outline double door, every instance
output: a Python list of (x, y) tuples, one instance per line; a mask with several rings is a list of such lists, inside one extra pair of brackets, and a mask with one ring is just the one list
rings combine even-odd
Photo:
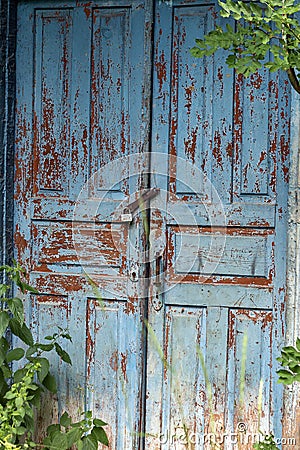
[(235, 448), (236, 438), (245, 440), (242, 448), (251, 448), (259, 427), (280, 436), (282, 393), (276, 382), (276, 359), (284, 334), (285, 260), (286, 209), (287, 205), (289, 99), (286, 81), (264, 70), (245, 80), (226, 67), (224, 51), (202, 60), (193, 59), (189, 51), (196, 40), (221, 23), (215, 3), (193, 1), (112, 0), (89, 2), (67, 1), (19, 1), (18, 9), (15, 201), (15, 237), (16, 257), (30, 273), (30, 281), (40, 292), (27, 299), (27, 315), (39, 340), (57, 326), (69, 328), (74, 342), (67, 348), (74, 364), (69, 368), (53, 358), (59, 381), (59, 400), (46, 398), (47, 406), (41, 414), (41, 429), (66, 409), (77, 415), (86, 407), (107, 422), (111, 445), (115, 449), (203, 449), (214, 441), (222, 448)]

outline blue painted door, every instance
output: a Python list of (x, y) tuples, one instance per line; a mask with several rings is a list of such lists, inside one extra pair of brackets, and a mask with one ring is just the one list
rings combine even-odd
[(261, 72), (246, 81), (224, 66), (224, 52), (203, 60), (194, 60), (189, 53), (195, 39), (212, 29), (219, 20), (212, 2), (138, 0), (83, 2), (70, 0), (63, 2), (19, 1), (17, 64), (15, 230), (16, 256), (30, 273), (30, 280), (40, 293), (26, 299), (28, 317), (36, 334), (40, 339), (56, 326), (68, 327), (74, 342), (68, 349), (74, 362), (70, 370), (54, 358), (53, 363), (59, 376), (59, 399), (45, 398), (46, 407), (39, 418), (42, 430), (46, 422), (57, 418), (66, 407), (77, 415), (86, 407), (108, 422), (111, 447), (117, 449), (201, 449), (210, 435), (224, 448), (232, 448), (237, 432), (240, 439), (249, 439), (242, 448), (251, 448), (252, 433), (257, 432), (259, 416), (259, 385), (262, 393), (262, 428), (280, 435), (281, 392), (275, 382), (276, 358), (284, 335), (285, 257), (285, 233), (288, 175), (289, 99), (287, 83), (276, 75)]

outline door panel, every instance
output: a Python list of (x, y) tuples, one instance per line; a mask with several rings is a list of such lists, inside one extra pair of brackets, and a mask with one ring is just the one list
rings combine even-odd
[[(30, 273), (30, 281), (40, 292), (26, 300), (27, 315), (39, 340), (57, 326), (68, 327), (75, 343), (68, 348), (73, 361), (71, 370), (53, 358), (59, 381), (60, 401), (45, 399), (47, 416), (38, 417), (41, 431), (48, 420), (56, 419), (66, 407), (78, 415), (84, 407), (108, 422), (111, 449), (202, 449), (210, 432), (219, 443), (223, 435), (237, 432), (242, 422), (250, 433), (257, 432), (259, 384), (263, 380), (262, 427), (280, 437), (281, 391), (274, 383), (276, 367), (275, 361), (284, 333), (285, 261), (286, 210), (288, 176), (289, 94), (285, 79), (263, 71), (245, 80), (226, 67), (224, 51), (202, 60), (192, 59), (189, 50), (196, 40), (220, 23), (216, 7), (210, 2), (185, 1), (115, 0), (84, 3), (72, 0), (64, 2), (19, 2), (17, 73), (15, 206), (15, 234), (16, 256)], [(145, 191), (157, 188), (144, 213)], [(242, 448), (251, 448), (251, 438)], [(232, 448), (226, 441), (222, 448)]]

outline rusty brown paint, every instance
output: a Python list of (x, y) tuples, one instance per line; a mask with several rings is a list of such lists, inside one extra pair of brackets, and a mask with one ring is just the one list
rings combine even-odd
[(185, 151), (186, 154), (193, 164), (195, 163), (195, 158), (197, 143), (198, 127), (195, 127), (195, 129), (192, 129), (190, 135), (189, 139), (184, 139)]
[(125, 381), (129, 381), (127, 379), (127, 372), (126, 374), (127, 368), (127, 354), (126, 354), (122, 352), (121, 353), (121, 370)]
[(215, 131), (214, 138), (214, 145), (212, 151), (213, 156), (215, 159), (216, 164), (219, 168), (223, 170), (223, 163), (222, 156), (221, 143), (222, 141), (220, 133), (217, 131)]
[(286, 137), (282, 135), (280, 138), (280, 155), (282, 166), (282, 170), (285, 182), (288, 183), (289, 181), (289, 153), (290, 145), (289, 141), (284, 138)]
[(170, 175), (169, 182), (169, 189), (170, 193), (175, 194), (176, 192), (176, 158), (175, 158), (177, 151), (175, 142), (176, 138), (177, 128), (177, 117), (173, 116), (171, 120), (170, 139), (170, 155), (174, 157), (170, 159), (169, 170)]
[[(171, 81), (172, 103), (172, 116), (170, 126), (170, 153), (171, 157), (170, 164), (170, 182), (169, 186), (170, 192), (175, 194), (176, 190), (176, 166), (175, 157), (177, 153), (176, 144), (176, 139), (178, 124), (177, 111), (178, 113), (178, 76), (179, 72), (178, 51), (178, 37), (175, 36), (173, 44), (172, 61), (172, 77)], [(175, 22), (178, 22), (178, 18), (176, 15), (174, 18)]]
[(96, 305), (96, 301), (92, 300), (89, 300), (87, 305), (86, 314), (86, 347), (87, 369), (87, 374), (88, 378), (90, 376), (91, 368), (93, 362), (95, 358), (95, 343), (92, 337), (91, 331), (92, 329), (91, 318), (94, 312)]
[(46, 275), (42, 274), (37, 274), (32, 284), (40, 292), (48, 292), (49, 294), (58, 295), (63, 294), (66, 292), (84, 292), (90, 286), (85, 276), (69, 275), (62, 275), (47, 273)]
[(78, 255), (75, 251), (79, 252), (81, 261), (89, 262), (99, 260), (99, 255), (104, 258), (105, 263), (119, 267), (120, 255), (122, 251), (122, 245), (119, 244), (123, 238), (122, 234), (115, 230), (111, 231), (110, 223), (103, 227), (95, 228), (92, 226), (82, 225), (76, 228), (76, 236), (77, 242), (75, 250), (73, 244), (73, 225), (69, 223), (64, 223), (56, 222), (51, 228), (47, 228), (47, 232), (40, 227), (33, 225), (33, 229), (35, 230), (35, 234), (40, 236), (39, 241), (39, 257), (34, 263), (34, 268), (46, 271), (52, 271), (50, 264), (57, 263), (76, 263), (78, 259)]
[(125, 306), (124, 309), (124, 313), (127, 315), (134, 315), (136, 313), (137, 309), (137, 304), (134, 298), (132, 297), (128, 297), (128, 301), (127, 301)]
[(16, 224), (16, 229), (14, 235), (14, 241), (17, 249), (20, 256), (25, 254), (25, 250), (29, 248), (29, 244), (20, 230), (19, 224)]
[(162, 91), (163, 85), (163, 83), (167, 81), (167, 67), (164, 52), (161, 52), (161, 53), (157, 59), (156, 58), (155, 64), (157, 76), (157, 78), (159, 82), (159, 90)]
[(191, 113), (192, 101), (192, 92), (194, 91), (194, 87), (192, 84), (191, 86), (185, 87), (185, 98), (186, 102), (184, 106), (186, 109), (186, 110), (188, 117)]
[(250, 76), (250, 81), (251, 87), (258, 90), (259, 89), (260, 89), (263, 79), (261, 74), (258, 72), (256, 72)]
[(229, 142), (226, 147), (226, 153), (229, 159), (231, 159), (233, 156), (233, 144), (230, 142)]
[(169, 373), (168, 354), (169, 345), (170, 333), (170, 321), (171, 319), (170, 314), (171, 313), (167, 314), (167, 318), (165, 328), (165, 335), (164, 350), (163, 348), (164, 354), (164, 380), (167, 381)]
[(228, 341), (228, 349), (235, 348), (235, 344), (234, 327), (234, 322), (235, 318), (233, 313), (230, 309), (228, 319)]
[(118, 352), (116, 349), (112, 354), (109, 360), (109, 364), (113, 371), (117, 372), (118, 368)]
[[(239, 165), (240, 157), (240, 149), (242, 141), (242, 123), (243, 111), (241, 101), (242, 92), (243, 84), (243, 76), (239, 74), (236, 78), (235, 88), (234, 95), (234, 130), (233, 135), (234, 139), (233, 148), (233, 155), (234, 161), (233, 168), (235, 172), (236, 176), (238, 176)], [(233, 185), (233, 198), (238, 196), (240, 192), (236, 192), (237, 186)]]
[(218, 67), (217, 73), (217, 77), (219, 81), (220, 84), (219, 85), (218, 91), (221, 98), (223, 96), (224, 88), (224, 82), (223, 69), (222, 67)]
[[(127, 114), (125, 115), (124, 111), (122, 111), (121, 124), (121, 152), (124, 156), (126, 153), (127, 147), (127, 135), (129, 138), (130, 134), (128, 129), (129, 125), (129, 119)], [(117, 149), (115, 156), (114, 153), (111, 149), (111, 155), (110, 159), (113, 160), (116, 156), (117, 158), (118, 154)], [(130, 145), (129, 141), (128, 145)]]

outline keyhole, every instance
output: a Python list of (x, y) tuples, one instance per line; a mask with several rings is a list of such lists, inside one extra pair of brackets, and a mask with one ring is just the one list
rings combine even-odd
[(132, 282), (137, 282), (138, 280), (138, 271), (136, 267), (133, 267), (130, 273), (130, 278)]

